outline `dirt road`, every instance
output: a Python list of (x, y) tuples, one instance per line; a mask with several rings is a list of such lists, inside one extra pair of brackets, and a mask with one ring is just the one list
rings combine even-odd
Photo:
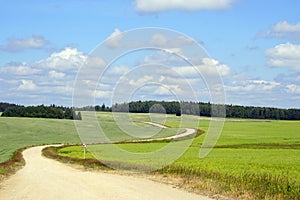
[[(132, 140), (129, 142), (146, 142), (159, 141), (168, 140), (179, 139), (187, 136), (192, 135), (196, 132), (196, 130), (191, 128), (185, 128), (185, 130), (184, 132), (180, 134), (167, 137), (161, 138), (156, 138), (144, 139)], [(151, 122), (144, 122), (144, 123), (161, 128), (166, 129), (164, 128), (168, 128), (168, 127), (157, 123)]]
[(186, 199), (190, 200), (195, 199), (201, 199), (205, 200), (210, 198), (175, 189), (169, 185), (162, 184), (142, 178), (114, 174), (83, 171), (79, 170), (50, 159), (44, 158), (41, 154), (42, 147), (36, 147), (25, 150), (23, 154), (26, 164), (24, 168), (20, 170), (14, 175), (4, 182), (0, 183), (0, 200), (69, 200), (85, 199), (89, 200), (114, 199), (130, 200), (137, 199), (153, 199), (157, 200), (162, 199), (173, 199), (171, 200), (179, 199), (181, 200)]

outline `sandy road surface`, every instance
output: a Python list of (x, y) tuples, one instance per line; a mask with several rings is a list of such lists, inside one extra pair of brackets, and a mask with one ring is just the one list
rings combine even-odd
[(25, 150), (23, 153), (26, 164), (24, 168), (20, 170), (14, 175), (4, 182), (0, 183), (0, 200), (56, 200), (69, 200), (85, 199), (90, 200), (113, 199), (131, 200), (136, 199), (153, 199), (157, 200), (162, 199), (179, 199), (181, 200), (186, 199), (190, 200), (195, 199), (210, 199), (207, 197), (201, 196), (176, 189), (171, 186), (155, 182), (142, 178), (105, 173), (83, 171), (71, 167), (50, 159), (44, 158), (41, 154), (42, 147), (36, 147)]
[[(189, 128), (185, 128), (185, 131), (184, 132), (180, 134), (167, 137), (163, 138), (153, 138), (147, 139), (131, 140), (134, 142), (146, 142), (157, 141), (168, 140), (179, 139), (193, 134), (197, 131), (195, 129)], [(144, 122), (144, 123), (161, 128), (168, 128), (168, 127), (157, 123), (151, 122)]]

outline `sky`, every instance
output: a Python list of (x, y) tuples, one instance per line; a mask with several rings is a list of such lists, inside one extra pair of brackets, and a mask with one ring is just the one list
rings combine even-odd
[[(261, 1), (257, 0), (120, 0), (104, 1), (88, 0), (84, 1), (76, 0), (61, 1), (57, 0), (47, 0), (43, 1), (33, 0), (24, 1), (18, 0), (4, 1), (0, 0), (0, 101), (26, 105), (53, 104), (71, 106), (74, 101), (74, 93), (81, 83), (89, 84), (94, 81), (87, 92), (84, 87), (80, 87), (81, 96), (95, 103), (109, 105), (117, 101), (138, 100), (193, 100), (217, 102), (214, 90), (221, 88), (224, 93), (226, 104), (287, 108), (300, 108), (300, 1), (296, 0)], [(159, 49), (142, 49), (118, 56), (112, 62), (108, 63), (109, 52), (116, 53), (118, 48), (124, 48), (125, 42), (127, 50), (134, 50), (141, 44), (147, 47), (159, 47)], [(94, 72), (84, 73), (87, 66), (86, 62), (90, 55), (97, 55), (101, 61), (97, 60), (99, 67)], [(150, 26), (155, 28), (158, 32), (148, 36)], [(195, 41), (204, 50), (202, 54), (196, 50)], [(101, 47), (107, 53), (101, 54)]]

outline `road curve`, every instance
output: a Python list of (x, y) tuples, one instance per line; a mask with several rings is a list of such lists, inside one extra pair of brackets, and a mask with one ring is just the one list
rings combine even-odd
[(62, 199), (66, 200), (70, 199), (75, 200), (84, 199), (93, 200), (106, 199), (113, 200), (120, 199), (124, 200), (145, 199), (170, 199), (174, 200), (179, 199), (181, 200), (186, 199), (192, 200), (193, 199), (208, 200), (210, 198), (180, 190), (168, 185), (141, 178), (121, 175), (97, 172), (83, 171), (71, 167), (50, 159), (41, 156), (41, 150), (45, 147), (34, 147), (24, 151), (23, 154), (26, 163), (25, 167), (20, 170), (8, 179), (0, 183), (0, 199), (3, 200), (55, 200)]
[[(148, 142), (159, 141), (168, 140), (179, 139), (187, 136), (192, 135), (196, 132), (196, 129), (189, 128), (185, 128), (185, 130), (184, 132), (180, 134), (167, 137), (161, 138), (153, 138), (145, 139), (131, 140), (128, 142)], [(152, 122), (144, 122), (144, 123), (161, 128), (166, 129), (164, 128), (168, 128), (167, 126)]]

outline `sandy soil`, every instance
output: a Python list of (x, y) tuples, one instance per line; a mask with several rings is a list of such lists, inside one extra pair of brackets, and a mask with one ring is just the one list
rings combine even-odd
[(125, 200), (144, 199), (153, 199), (157, 200), (162, 199), (170, 199), (174, 200), (179, 199), (181, 200), (186, 199), (201, 199), (205, 200), (210, 198), (186, 192), (172, 187), (172, 186), (152, 181), (144, 178), (107, 173), (83, 171), (41, 156), (41, 150), (45, 147), (35, 147), (25, 150), (23, 153), (26, 164), (24, 168), (20, 170), (14, 175), (0, 184), (0, 199), (3, 200), (58, 200), (62, 199), (66, 200), (70, 199), (74, 200), (81, 199), (93, 200), (106, 199), (120, 199)]

